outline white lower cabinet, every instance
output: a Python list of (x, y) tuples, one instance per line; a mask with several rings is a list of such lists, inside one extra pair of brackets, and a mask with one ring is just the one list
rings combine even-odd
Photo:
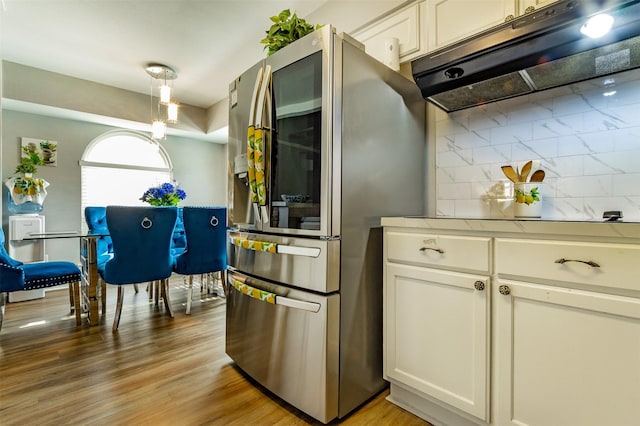
[(640, 246), (633, 244), (617, 244), (583, 241), (495, 238), (497, 280), (494, 289), (495, 350), (497, 381), (494, 387), (497, 409), (497, 425), (594, 425), (634, 426), (640, 424), (640, 289), (637, 276), (637, 263), (640, 258)]
[[(508, 232), (468, 230), (468, 235), (451, 228), (451, 221), (425, 221), (448, 228), (444, 230), (389, 226), (385, 222), (411, 224), (409, 219), (384, 221), (384, 375), (391, 385), (389, 400), (436, 425), (555, 426), (640, 426), (640, 283), (638, 277), (640, 254), (640, 228), (593, 224), (571, 225), (565, 241), (552, 224), (500, 223)], [(459, 225), (470, 228), (501, 227), (487, 221), (461, 221)], [(630, 231), (636, 232), (637, 237), (619, 237)], [(586, 231), (586, 236), (578, 234), (575, 229)]]
[(640, 424), (640, 299), (594, 292), (508, 280), (499, 280), (494, 291), (497, 382), (494, 387), (497, 400), (496, 425), (529, 425), (632, 426)]
[(486, 419), (488, 408), (489, 308), (489, 278), (485, 276), (458, 273), (405, 265), (389, 264), (386, 269), (385, 308), (385, 378), (405, 384), (427, 395), (479, 418)]

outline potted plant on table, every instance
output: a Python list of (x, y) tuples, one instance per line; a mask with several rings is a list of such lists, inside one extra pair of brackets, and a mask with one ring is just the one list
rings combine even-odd
[(177, 206), (179, 202), (185, 199), (187, 195), (185, 191), (179, 188), (179, 184), (164, 183), (155, 187), (151, 187), (145, 191), (140, 200), (148, 203), (153, 206)]

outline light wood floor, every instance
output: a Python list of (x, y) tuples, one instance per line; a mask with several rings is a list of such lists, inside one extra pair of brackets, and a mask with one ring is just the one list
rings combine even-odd
[[(170, 295), (176, 316), (173, 320), (164, 314), (164, 309), (149, 303), (144, 285), (136, 295), (130, 285), (126, 289), (124, 306), (118, 334), (112, 334), (111, 327), (115, 305), (115, 287), (108, 286), (107, 316), (102, 327), (76, 327), (74, 318), (68, 314), (68, 290), (47, 291), (45, 299), (7, 304), (4, 326), (0, 332), (0, 422), (3, 426), (56, 425), (290, 425), (321, 424), (273, 395), (244, 375), (224, 353), (225, 311), (224, 299), (205, 295), (203, 300), (198, 300), (199, 291), (195, 290), (191, 316), (185, 315), (186, 290), (181, 287), (181, 280), (177, 277), (172, 282)], [(347, 418), (333, 422), (348, 425), (429, 425), (422, 420), (385, 400), (386, 390)]]

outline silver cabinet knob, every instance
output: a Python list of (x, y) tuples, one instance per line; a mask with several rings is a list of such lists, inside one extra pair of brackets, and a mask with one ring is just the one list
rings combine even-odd
[(474, 282), (474, 288), (479, 291), (480, 291), (484, 290), (485, 286), (484, 282), (483, 282), (479, 280)]
[(499, 288), (499, 293), (503, 295), (508, 295), (510, 294), (510, 290), (509, 286), (505, 285), (500, 285)]

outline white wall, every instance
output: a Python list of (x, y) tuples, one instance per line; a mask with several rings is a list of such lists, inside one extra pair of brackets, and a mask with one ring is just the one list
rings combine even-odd
[(615, 76), (617, 95), (605, 97), (599, 79), (447, 114), (432, 106), (429, 111), (435, 127), (436, 175), (436, 208), (438, 216), (465, 218), (513, 218), (512, 202), (498, 200), (497, 188), (506, 181), (500, 166), (508, 164), (514, 165), (529, 160), (539, 160), (546, 174), (541, 190), (543, 201), (542, 219), (557, 220), (601, 220), (604, 210), (622, 210), (626, 221), (640, 221), (640, 71), (636, 70)]

